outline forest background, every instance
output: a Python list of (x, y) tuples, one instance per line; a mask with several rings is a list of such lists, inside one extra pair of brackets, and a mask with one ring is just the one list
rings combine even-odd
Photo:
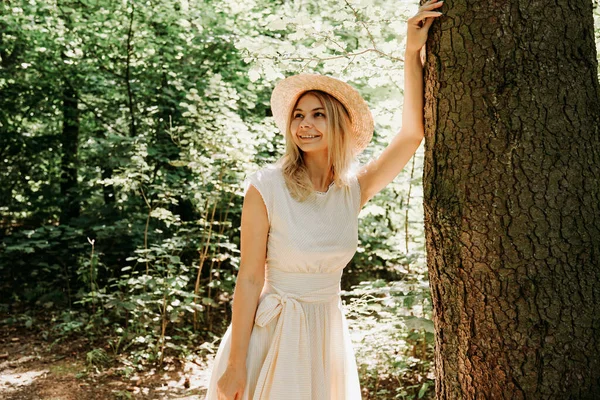
[[(407, 18), (417, 12), (417, 1), (277, 1), (255, 0), (196, 1), (179, 0), (149, 1), (66, 0), (52, 1), (5, 1), (0, 4), (0, 303), (3, 325), (26, 327), (51, 344), (82, 336), (87, 339), (88, 376), (111, 365), (125, 380), (144, 370), (191, 361), (208, 366), (231, 317), (231, 301), (239, 260), (239, 230), (244, 176), (282, 156), (284, 141), (269, 114), (269, 97), (275, 81), (294, 73), (315, 72), (334, 76), (353, 84), (368, 101), (377, 125), (372, 142), (359, 159), (362, 164), (377, 156), (401, 127), (404, 46)], [(422, 198), (423, 145), (396, 180), (367, 204), (359, 216), (359, 249), (342, 277), (343, 296), (357, 357), (364, 399), (421, 398), (433, 395), (433, 356), (434, 336), (425, 249)], [(594, 14), (597, 51), (600, 47), (600, 7), (595, 3)], [(201, 393), (202, 383), (190, 385)]]

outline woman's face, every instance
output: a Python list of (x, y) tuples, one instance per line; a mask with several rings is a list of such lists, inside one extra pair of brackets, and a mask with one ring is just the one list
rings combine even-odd
[(290, 129), (293, 141), (303, 152), (315, 152), (327, 150), (327, 136), (328, 132), (327, 123), (327, 118), (323, 105), (317, 97), (312, 94), (308, 93), (300, 98), (292, 114)]

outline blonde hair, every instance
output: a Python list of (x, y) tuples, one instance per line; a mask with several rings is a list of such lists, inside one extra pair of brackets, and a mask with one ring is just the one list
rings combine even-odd
[(349, 172), (354, 161), (353, 148), (354, 142), (350, 132), (350, 117), (344, 105), (328, 93), (316, 90), (311, 90), (301, 94), (295, 104), (289, 111), (286, 130), (286, 146), (285, 153), (275, 164), (281, 166), (286, 185), (292, 197), (301, 202), (316, 195), (303, 157), (303, 151), (293, 142), (290, 127), (291, 118), (299, 100), (306, 94), (311, 94), (317, 97), (325, 109), (328, 132), (328, 162), (333, 172), (334, 182), (337, 187), (345, 187), (349, 185)]

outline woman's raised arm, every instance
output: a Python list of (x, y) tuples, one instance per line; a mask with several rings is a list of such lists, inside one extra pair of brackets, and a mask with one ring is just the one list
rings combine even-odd
[(361, 188), (361, 207), (371, 198), (385, 187), (399, 174), (418, 148), (424, 136), (423, 115), (423, 68), (419, 54), (426, 41), (429, 28), (433, 22), (435, 17), (440, 17), (441, 13), (433, 10), (439, 8), (444, 1), (430, 0), (420, 7), (418, 13), (408, 20), (407, 41), (404, 63), (404, 101), (402, 117), (402, 127), (400, 131), (392, 140), (379, 157), (365, 165), (358, 174), (358, 178)]

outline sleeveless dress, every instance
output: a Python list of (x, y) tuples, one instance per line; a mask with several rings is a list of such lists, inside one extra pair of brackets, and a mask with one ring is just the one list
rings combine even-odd
[[(339, 293), (342, 273), (356, 251), (358, 242), (358, 216), (360, 209), (360, 189), (357, 177), (352, 175), (349, 187), (339, 189), (333, 182), (325, 193), (316, 191), (316, 199), (299, 202), (292, 198), (285, 184), (281, 168), (272, 163), (246, 177), (244, 181), (244, 194), (251, 183), (259, 191), (266, 206), (270, 225), (267, 247), (265, 281), (266, 289), (260, 297), (250, 338), (246, 362), (247, 370), (247, 383), (241, 400), (361, 400), (361, 393), (355, 356)], [(223, 337), (215, 357), (206, 399), (217, 400), (217, 382), (226, 369), (231, 345), (231, 323)]]

